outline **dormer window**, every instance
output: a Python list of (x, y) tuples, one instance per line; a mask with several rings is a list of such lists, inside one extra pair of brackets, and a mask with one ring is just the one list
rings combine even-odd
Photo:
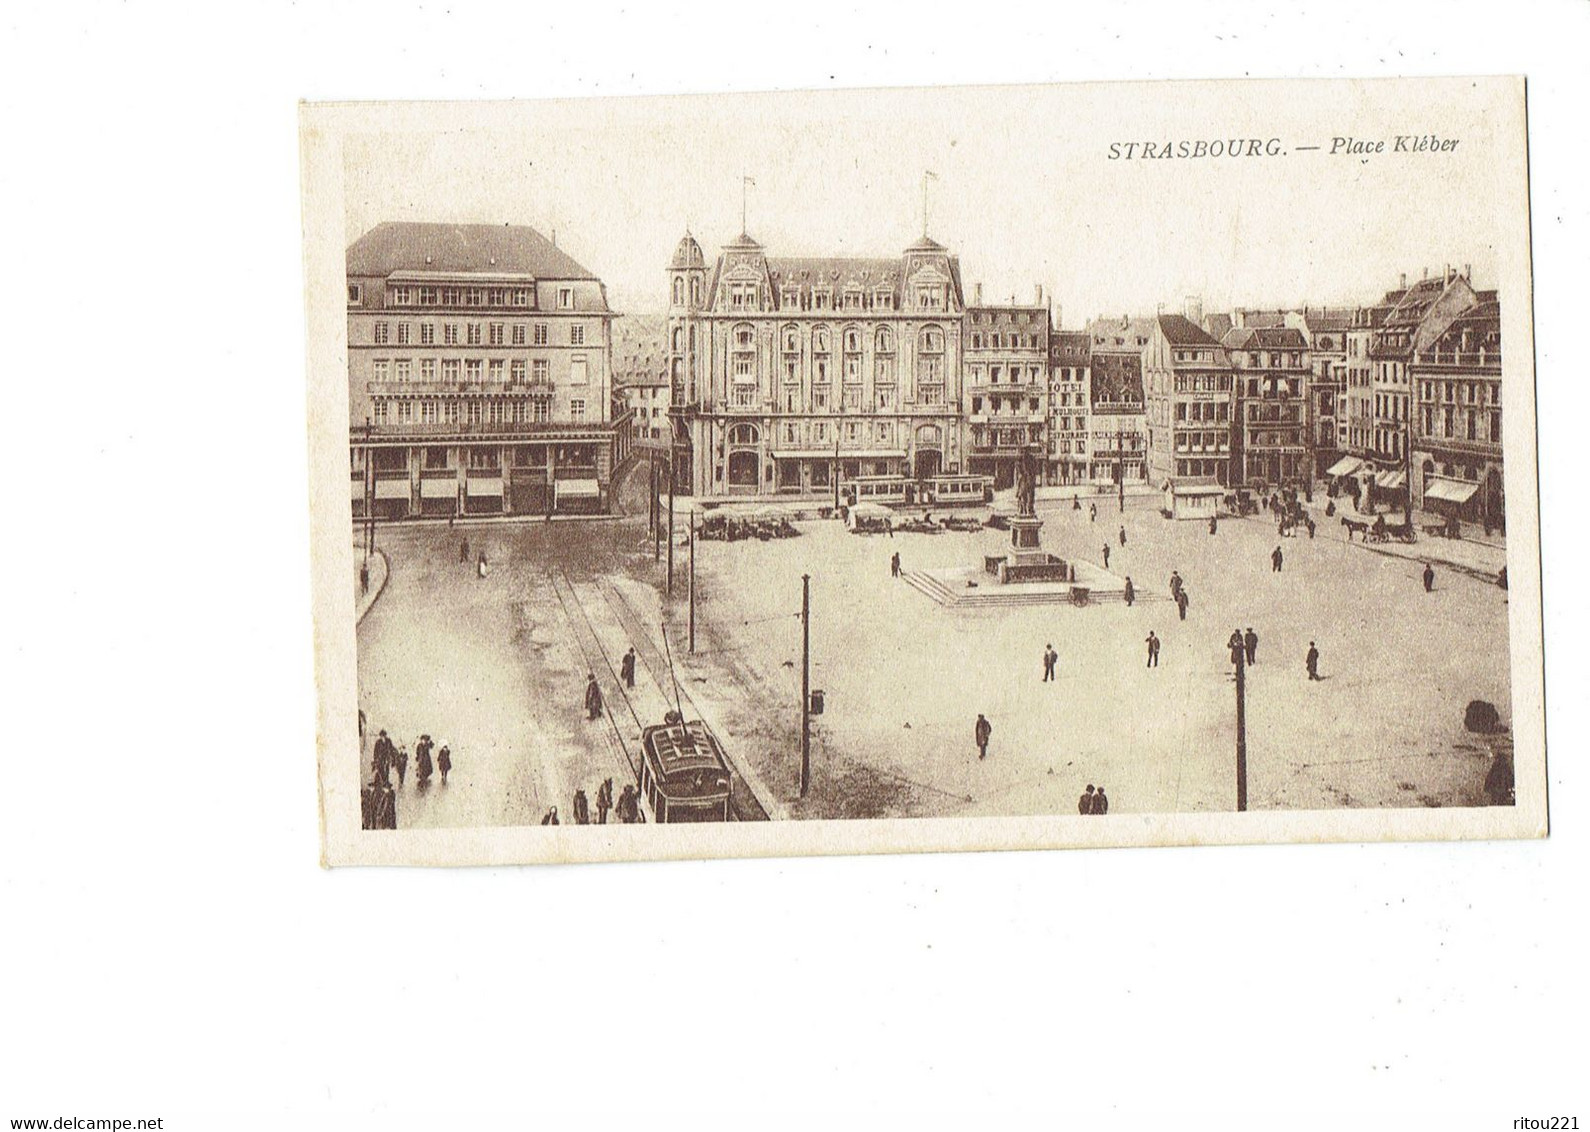
[(826, 289), (815, 289), (813, 292), (813, 298), (812, 305), (814, 310), (828, 310), (831, 306), (831, 292)]
[(893, 309), (893, 294), (891, 290), (881, 289), (874, 293), (874, 309), (889, 310)]
[(557, 296), (558, 308), (564, 310), (568, 310), (573, 308), (573, 289), (568, 287), (562, 287), (558, 289)]
[(358, 284), (349, 284), (347, 288), (348, 300), (348, 305), (353, 306), (362, 304), (362, 286)]

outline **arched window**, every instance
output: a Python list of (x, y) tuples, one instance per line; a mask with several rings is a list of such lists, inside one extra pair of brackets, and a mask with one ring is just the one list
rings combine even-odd
[(680, 305), (684, 304), (685, 288), (684, 278), (676, 276), (673, 282), (673, 301), (675, 305)]
[(739, 446), (756, 446), (759, 442), (759, 431), (756, 425), (746, 423), (733, 425), (729, 431), (729, 444)]
[(699, 277), (693, 277), (690, 283), (691, 305), (699, 305), (701, 298), (701, 281)]
[(794, 354), (800, 351), (800, 336), (798, 327), (792, 324), (783, 328), (782, 337), (784, 352)]
[(923, 328), (919, 335), (920, 350), (925, 353), (943, 353), (943, 332), (939, 327), (930, 325)]
[(754, 349), (755, 337), (754, 328), (749, 324), (739, 324), (733, 330), (733, 343), (736, 350)]
[(876, 333), (875, 340), (875, 350), (879, 353), (888, 353), (893, 352), (894, 346), (893, 336), (888, 327), (879, 327)]
[(826, 353), (830, 351), (830, 341), (829, 332), (826, 327), (818, 327), (813, 332), (813, 353)]
[(688, 330), (688, 348), (691, 353), (695, 352), (697, 348), (697, 334), (696, 327), (692, 324)]
[(851, 353), (861, 352), (862, 347), (862, 336), (859, 328), (851, 327), (845, 330), (843, 335), (844, 351)]
[(672, 332), (672, 347), (673, 351), (678, 352), (682, 349), (683, 335), (683, 328), (675, 326)]

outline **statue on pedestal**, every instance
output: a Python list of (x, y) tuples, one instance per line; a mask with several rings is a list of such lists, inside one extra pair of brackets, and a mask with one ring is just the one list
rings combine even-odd
[(1035, 517), (1035, 503), (1036, 469), (1032, 448), (1024, 445), (1020, 451), (1015, 471), (1015, 492), (1018, 517)]

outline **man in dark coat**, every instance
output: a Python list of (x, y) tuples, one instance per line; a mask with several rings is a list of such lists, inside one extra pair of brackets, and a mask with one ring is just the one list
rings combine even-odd
[(1055, 668), (1058, 657), (1051, 644), (1046, 644), (1043, 656), (1043, 671), (1042, 682), (1053, 682), (1055, 678)]
[(1103, 815), (1108, 813), (1109, 803), (1104, 789), (1101, 785), (1095, 793), (1092, 813), (1096, 815)]
[(624, 655), (621, 661), (621, 675), (626, 687), (631, 689), (635, 688), (636, 654), (631, 646)]
[(1256, 651), (1259, 640), (1252, 627), (1248, 627), (1243, 635), (1243, 646), (1246, 662), (1250, 666), (1256, 663)]
[(460, 543), (459, 556), (460, 563), (466, 563), (470, 560), (469, 551), (469, 544), (467, 538), (463, 538)]
[(1147, 667), (1159, 667), (1160, 641), (1151, 628), (1145, 641), (1147, 646)]
[(375, 778), (383, 782), (389, 781), (388, 774), (392, 759), (395, 754), (395, 748), (386, 731), (381, 729), (374, 745), (372, 765)]
[(621, 821), (626, 824), (632, 824), (640, 821), (640, 814), (637, 795), (632, 785), (626, 784), (617, 803), (616, 810)]
[(1127, 536), (1124, 526), (1121, 526), (1119, 530), (1119, 545), (1124, 548), (1127, 543)]
[(588, 800), (582, 788), (576, 790), (573, 800), (573, 810), (576, 823), (580, 825), (590, 824), (590, 817)]
[(1282, 572), (1283, 557), (1282, 550), (1278, 544), (1272, 552), (1271, 558), (1272, 564), (1272, 572)]
[(1110, 549), (1109, 545), (1107, 543), (1102, 546), (1102, 556), (1104, 569), (1107, 569), (1109, 565)]
[(452, 767), (450, 748), (444, 744), (437, 753), (437, 768), (440, 774), (442, 785), (446, 784), (448, 775)]
[(1426, 562), (1423, 572), (1423, 584), (1425, 592), (1432, 592), (1435, 574), (1432, 564)]
[(1240, 629), (1234, 629), (1228, 641), (1228, 648), (1230, 655), (1230, 662), (1235, 666), (1241, 666), (1245, 660), (1245, 639)]
[(1177, 589), (1176, 598), (1179, 620), (1185, 621), (1187, 609), (1189, 605), (1189, 597), (1186, 589), (1184, 587)]
[(403, 786), (405, 782), (408, 763), (408, 754), (406, 749), (400, 749), (393, 754), (391, 761), (399, 779), (399, 787)]
[(421, 787), (427, 787), (433, 772), (433, 767), (430, 755), (430, 747), (428, 743), (418, 747), (416, 754), (417, 785)]
[(1173, 598), (1180, 592), (1184, 584), (1183, 580), (1177, 570), (1173, 570), (1169, 582), (1169, 587)]
[(548, 812), (542, 818), (540, 824), (544, 826), (561, 824), (558, 815), (556, 806), (550, 808)]
[(1135, 599), (1135, 588), (1130, 576), (1126, 576), (1124, 582), (1123, 598), (1126, 605), (1130, 607), (1133, 603)]
[(1091, 784), (1088, 784), (1083, 794), (1079, 797), (1078, 806), (1078, 812), (1082, 815), (1089, 815), (1093, 813), (1095, 787)]
[(596, 798), (597, 812), (597, 824), (607, 824), (607, 814), (613, 807), (613, 781), (610, 776), (602, 782), (598, 789)]
[(1089, 512), (1090, 522), (1096, 521), (1097, 511), (1097, 505), (1090, 503)]
[(588, 720), (593, 721), (597, 720), (602, 712), (602, 696), (593, 674), (588, 674), (584, 698), (584, 703)]
[(1311, 640), (1306, 656), (1306, 666), (1309, 680), (1314, 681), (1319, 680), (1318, 670), (1319, 652), (1314, 642)]
[(1209, 521), (1209, 534), (1214, 536), (1217, 532), (1217, 517), (1211, 514)]
[(986, 719), (983, 714), (979, 713), (974, 729), (974, 739), (979, 752), (979, 760), (986, 758), (987, 750), (991, 735), (991, 724)]

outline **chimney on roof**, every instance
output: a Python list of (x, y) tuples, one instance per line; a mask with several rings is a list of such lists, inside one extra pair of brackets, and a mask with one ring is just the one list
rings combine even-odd
[(1453, 275), (1451, 263), (1444, 264), (1443, 283), (1449, 283), (1452, 281)]
[(1399, 274), (1399, 290), (1407, 290), (1407, 277), (1405, 272)]
[(1195, 323), (1202, 324), (1204, 314), (1202, 301), (1200, 296), (1190, 295), (1185, 298), (1184, 313), (1186, 318)]
[(982, 283), (979, 281), (974, 284), (973, 305), (982, 306)]
[(1466, 282), (1472, 280), (1471, 269), (1472, 265), (1465, 263), (1463, 271), (1463, 277)]
[(1034, 306), (1042, 306), (1044, 303), (1043, 295), (1044, 291), (1042, 283), (1036, 283), (1034, 291)]

